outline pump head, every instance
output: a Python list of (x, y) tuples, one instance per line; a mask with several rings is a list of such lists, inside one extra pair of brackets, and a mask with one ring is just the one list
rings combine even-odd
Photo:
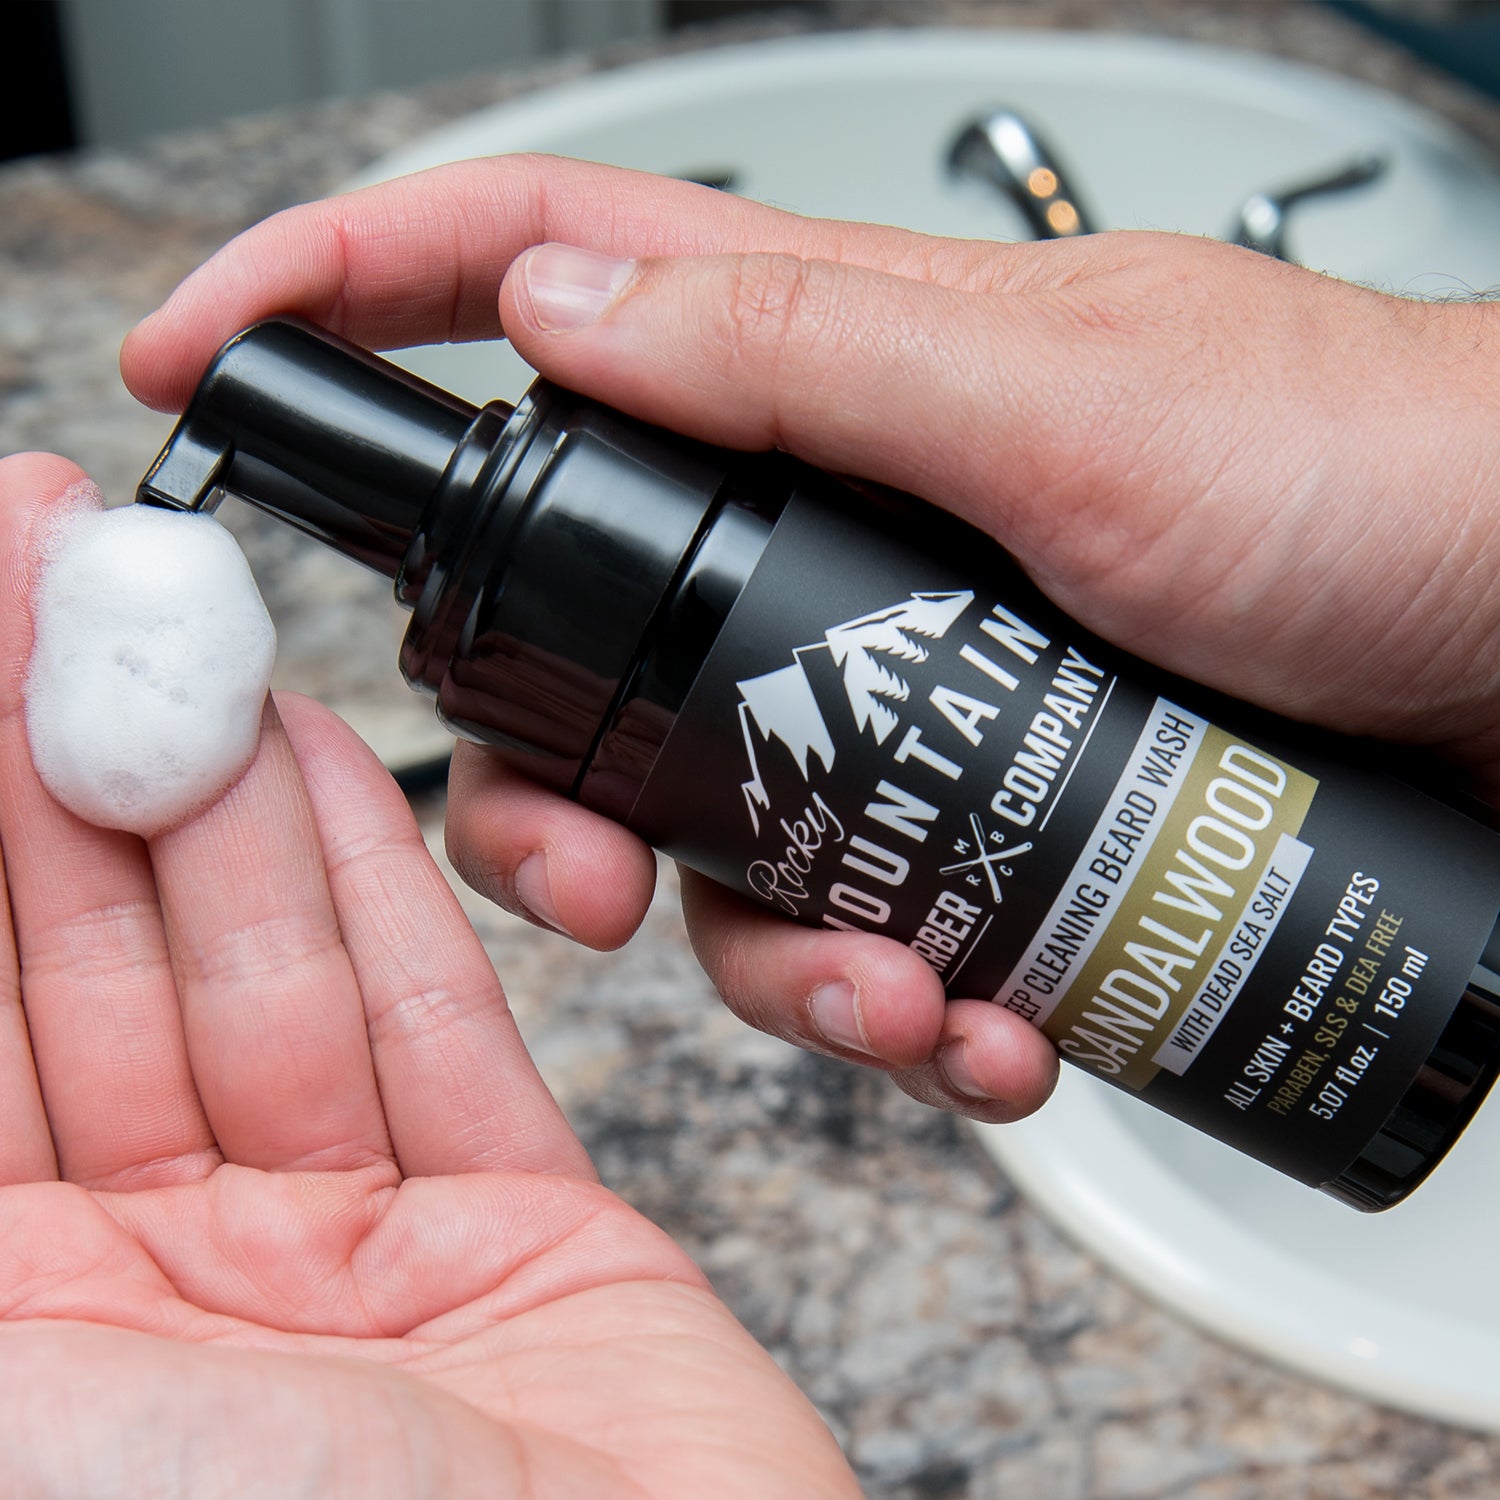
[(368, 352), (296, 320), (280, 319), (257, 324), (232, 337), (216, 354), (179, 423), (137, 490), (137, 501), (183, 510), (212, 512), (226, 493), (239, 496), (388, 577), (395, 578), (421, 514), (477, 413), (477, 408)]

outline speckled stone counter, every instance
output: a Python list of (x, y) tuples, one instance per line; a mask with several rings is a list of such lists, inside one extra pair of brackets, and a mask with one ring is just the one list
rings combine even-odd
[[(1208, 1338), (1140, 1296), (1059, 1237), (1010, 1187), (964, 1125), (910, 1102), (873, 1074), (809, 1056), (745, 1030), (720, 1008), (687, 952), (666, 878), (642, 935), (620, 954), (598, 957), (524, 927), (465, 894), (541, 1065), (611, 1185), (685, 1242), (741, 1317), (821, 1406), (876, 1500), (1357, 1500), (1371, 1496), (1463, 1500), (1500, 1495), (1500, 1442), (1390, 1412), (1305, 1381)], [(471, 110), (591, 67), (642, 57), (639, 49), (516, 78), (485, 76), (421, 91), (251, 119), (126, 152), (22, 163), (0, 171), (0, 452), (42, 446), (79, 459), (117, 500), (126, 498), (169, 424), (137, 408), (118, 385), (114, 352), (130, 325), (230, 234), (278, 208), (325, 193), (379, 155)], [(381, 582), (242, 512), (234, 518), (282, 629), (281, 680), (332, 702), (397, 761), (425, 753), (434, 742), (426, 707), (401, 689), (393, 664), (402, 621)], [(1062, 1), (1056, 5), (835, 5), (837, 25), (953, 21), (1032, 27), (1106, 25), (1255, 47), (1354, 74), (1447, 113), (1500, 152), (1500, 114), (1320, 10), (1269, 1), (1248, 7)], [(783, 18), (770, 27), (717, 28), (670, 45), (706, 46), (809, 24)], [(440, 845), (441, 798), (418, 808)]]

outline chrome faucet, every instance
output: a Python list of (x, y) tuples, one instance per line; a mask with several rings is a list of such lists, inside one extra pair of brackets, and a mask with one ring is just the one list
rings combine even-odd
[(947, 155), (948, 170), (955, 175), (976, 177), (1000, 189), (1022, 212), (1036, 239), (1066, 238), (1093, 232), (1094, 226), (1060, 163), (1024, 118), (1007, 109), (996, 107), (965, 125), (954, 139)]
[[(1035, 239), (1059, 239), (1093, 232), (1098, 227), (1083, 207), (1077, 190), (1054, 154), (1026, 119), (1008, 108), (993, 107), (963, 125), (949, 146), (945, 164), (952, 175), (977, 178), (999, 189), (1022, 212)], [(1369, 151), (1336, 170), (1285, 188), (1254, 193), (1245, 199), (1225, 239), (1280, 259), (1290, 259), (1286, 235), (1289, 212), (1306, 199), (1357, 189), (1378, 179), (1389, 167), (1388, 157)]]

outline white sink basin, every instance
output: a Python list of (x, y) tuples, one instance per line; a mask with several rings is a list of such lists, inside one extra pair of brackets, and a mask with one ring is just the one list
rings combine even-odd
[[(537, 149), (678, 175), (730, 167), (743, 194), (813, 214), (891, 222), (946, 235), (1013, 238), (1025, 233), (1017, 211), (977, 184), (949, 180), (942, 163), (960, 124), (999, 103), (1025, 115), (1059, 152), (1100, 224), (1224, 235), (1249, 193), (1308, 180), (1372, 149), (1390, 157), (1390, 170), (1374, 186), (1298, 209), (1289, 238), (1298, 260), (1348, 278), (1431, 297), (1500, 283), (1500, 180), (1483, 154), (1442, 122), (1390, 97), (1332, 76), (1250, 55), (1136, 38), (909, 30), (825, 36), (696, 54), (590, 78), (472, 116), (381, 162), (361, 180), (381, 179), (460, 157)], [(1500, 1102), (1410, 1205), (1371, 1220), (1319, 1197), (1076, 1074), (1037, 1118), (981, 1137), (1034, 1200), (1106, 1260), (1169, 1303), (1224, 1335), (1355, 1390), (1438, 1417), (1500, 1431), (1500, 1281), (1490, 1269), (1500, 1234), (1500, 1203), (1487, 1167), (1500, 1157)], [(503, 345), (413, 350), (410, 366), (475, 400), (518, 396), (531, 374)]]
[[(938, 234), (1006, 239), (1026, 237), (1020, 213), (981, 183), (951, 180), (942, 168), (946, 149), (960, 124), (989, 105), (1004, 104), (1023, 114), (1058, 151), (1102, 227), (1169, 229), (1223, 236), (1249, 193), (1307, 181), (1371, 149), (1389, 154), (1391, 167), (1377, 185), (1297, 207), (1290, 237), (1299, 261), (1349, 278), (1432, 297), (1500, 283), (1500, 185), (1486, 156), (1445, 123), (1392, 97), (1329, 74), (1249, 54), (1136, 37), (921, 30), (839, 34), (715, 50), (600, 74), (477, 113), (380, 161), (358, 180), (373, 181), (461, 158), (515, 150), (542, 150), (669, 174), (730, 167), (744, 195), (809, 214), (906, 225)], [(411, 364), (478, 400), (519, 395), (530, 375), (520, 361), (489, 346), (412, 356)]]

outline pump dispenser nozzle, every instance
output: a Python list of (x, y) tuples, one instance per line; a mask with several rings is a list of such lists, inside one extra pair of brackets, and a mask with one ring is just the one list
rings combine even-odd
[[(741, 463), (537, 381), (518, 407), (495, 400), (478, 409), (364, 350), (297, 320), (256, 324), (232, 338), (214, 357), (181, 421), (138, 488), (138, 501), (184, 510), (212, 510), (224, 494), (241, 498), (393, 580), (397, 600), (414, 614), (402, 650), (401, 667), (411, 685), (434, 695), (444, 721), (461, 734), (512, 747), (539, 779), (571, 790), (591, 765), (604, 730), (624, 709), (640, 644), (679, 582), (697, 577), (688, 563), (718, 511), (727, 465)], [(759, 532), (744, 565), (753, 566)]]
[(225, 493), (237, 494), (388, 577), (395, 578), (419, 519), (478, 409), (362, 349), (291, 319), (257, 324), (234, 337), (215, 356), (182, 419), (138, 488), (137, 500), (179, 510), (213, 511)]

